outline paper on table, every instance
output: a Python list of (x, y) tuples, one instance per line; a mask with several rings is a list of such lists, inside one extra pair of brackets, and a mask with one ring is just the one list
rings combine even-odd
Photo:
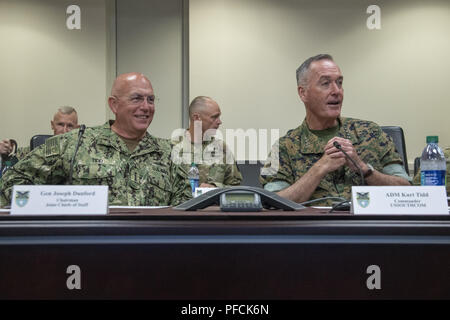
[(114, 208), (123, 209), (157, 209), (168, 208), (171, 206), (109, 206), (110, 209), (116, 209)]

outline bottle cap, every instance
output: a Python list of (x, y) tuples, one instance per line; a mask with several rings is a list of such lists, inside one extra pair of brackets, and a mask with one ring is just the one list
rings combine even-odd
[(427, 136), (426, 138), (426, 142), (429, 143), (438, 143), (438, 136)]

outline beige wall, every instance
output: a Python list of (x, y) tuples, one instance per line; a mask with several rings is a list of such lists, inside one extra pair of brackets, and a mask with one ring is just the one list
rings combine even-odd
[(344, 75), (345, 96), (342, 115), (346, 116), (373, 120), (382, 125), (401, 125), (405, 132), (409, 162), (411, 163), (424, 147), (426, 135), (439, 135), (441, 146), (450, 145), (450, 106), (447, 95), (450, 82), (448, 76), (450, 69), (450, 1), (376, 1), (381, 8), (381, 30), (369, 30), (366, 26), (367, 15), (366, 10), (372, 1), (349, 0), (335, 1), (287, 0), (190, 0), (190, 76), (191, 97), (198, 95), (209, 95), (217, 99), (222, 108), (224, 128), (252, 128), (259, 129), (279, 128), (281, 135), (300, 124), (305, 115), (304, 107), (296, 93), (295, 69), (307, 58), (318, 53), (329, 53), (333, 55)]
[(135, 71), (144, 73), (151, 80), (157, 101), (155, 115), (148, 131), (154, 135), (169, 138), (173, 129), (181, 127), (182, 111), (181, 81), (182, 75), (181, 56), (182, 8), (180, 0), (118, 0), (117, 5), (117, 74)]
[[(443, 0), (417, 1), (401, 0), (376, 2), (381, 8), (381, 30), (368, 30), (366, 26), (366, 8), (373, 2), (357, 0), (190, 0), (190, 97), (209, 94), (222, 106), (224, 129), (280, 129), (280, 135), (300, 124), (306, 113), (296, 93), (295, 70), (304, 59), (320, 52), (332, 53), (344, 73), (345, 97), (343, 115), (373, 120), (382, 125), (401, 125), (405, 131), (409, 162), (422, 151), (426, 135), (439, 134), (441, 146), (450, 145), (449, 106), (447, 95), (450, 80), (446, 77), (450, 70), (450, 2)], [(0, 5), (1, 72), (0, 85), (0, 138), (13, 137), (22, 145), (28, 144), (29, 138), (35, 133), (51, 133), (49, 121), (57, 106), (71, 104), (78, 109), (81, 123), (91, 126), (103, 123), (109, 116), (106, 99), (117, 68), (118, 73), (134, 70), (142, 71), (150, 77), (159, 98), (155, 119), (149, 131), (159, 136), (168, 137), (173, 128), (181, 127), (181, 1), (138, 0), (130, 1), (118, 0), (116, 19), (114, 2), (106, 0), (81, 0), (76, 2), (82, 9), (82, 30), (72, 31), (66, 29), (66, 8), (72, 2), (57, 0), (1, 0)], [(266, 158), (263, 151), (257, 158)], [(243, 158), (249, 158), (248, 149)]]
[(1, 0), (0, 5), (0, 37), (2, 44), (0, 52), (1, 75), (0, 80), (0, 111), (0, 138), (10, 137), (16, 139), (21, 146), (29, 145), (30, 137), (35, 134), (51, 134), (50, 121), (58, 106), (71, 105), (77, 109), (80, 123), (84, 123), (88, 126), (96, 125), (105, 121), (106, 63), (106, 47), (105, 0), (80, 0), (75, 3), (82, 7), (81, 18), (81, 30), (68, 30), (66, 26), (66, 8), (73, 2), (56, 0), (29, 1), (23, 0)]

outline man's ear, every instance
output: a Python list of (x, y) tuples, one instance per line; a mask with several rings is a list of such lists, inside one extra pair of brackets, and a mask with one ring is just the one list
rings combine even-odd
[(298, 85), (298, 94), (300, 98), (303, 102), (306, 102), (307, 100), (307, 90), (306, 86)]
[(51, 120), (51, 128), (54, 132), (55, 129), (55, 126), (53, 120)]
[(117, 113), (117, 107), (118, 109), (117, 102), (118, 104), (117, 98), (113, 96), (109, 96), (108, 100), (108, 104), (112, 112), (115, 114)]
[(196, 112), (192, 114), (192, 117), (194, 121), (200, 121), (202, 120), (200, 114), (201, 113)]

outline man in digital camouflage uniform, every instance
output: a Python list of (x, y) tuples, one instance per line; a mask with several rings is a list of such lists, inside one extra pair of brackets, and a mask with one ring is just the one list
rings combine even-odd
[[(446, 161), (446, 186), (447, 196), (450, 197), (450, 147), (448, 147), (443, 150)], [(420, 167), (419, 169), (415, 176), (414, 177), (413, 181), (414, 185), (421, 185), (421, 174)]]
[[(76, 110), (70, 106), (63, 106), (58, 108), (51, 121), (51, 126), (54, 135), (62, 134), (70, 131), (79, 127), (78, 122), (78, 118)], [(26, 146), (18, 148), (15, 154), (11, 154), (13, 147), (10, 139), (3, 139), (0, 143), (0, 154), (4, 159), (9, 160), (14, 164), (19, 160), (23, 159), (30, 151), (30, 146)]]
[[(178, 205), (191, 197), (190, 187), (187, 181), (185, 169), (171, 162), (171, 146), (169, 140), (153, 137), (147, 131), (155, 111), (153, 88), (149, 80), (139, 72), (119, 75), (114, 82), (111, 95), (108, 99), (108, 103), (116, 119), (101, 126), (86, 129), (82, 136), (72, 175), (73, 184), (82, 185), (109, 185), (109, 205), (149, 206)], [(1, 199), (3, 205), (10, 203), (12, 187), (17, 184), (68, 184), (71, 163), (78, 140), (79, 130), (74, 130), (68, 133), (49, 138), (45, 144), (34, 150), (5, 174), (1, 182), (2, 192)]]
[(174, 140), (173, 160), (177, 162), (182, 162), (187, 171), (193, 161), (198, 167), (200, 176), (199, 183), (201, 187), (223, 187), (240, 185), (242, 180), (242, 176), (237, 166), (232, 152), (227, 147), (223, 141), (214, 137), (218, 128), (222, 123), (220, 119), (221, 111), (218, 103), (209, 97), (203, 96), (199, 96), (193, 99), (189, 107), (189, 115), (190, 121), (188, 130), (184, 131), (182, 136)]
[[(393, 141), (373, 122), (349, 118), (340, 117), (343, 99), (342, 74), (330, 55), (317, 55), (306, 60), (297, 70), (298, 95), (305, 105), (306, 118), (298, 128), (288, 131), (286, 135), (279, 139), (278, 158), (276, 151), (270, 153), (261, 177), (264, 188), (277, 193), (281, 196), (297, 202), (331, 196), (351, 199), (351, 185), (362, 185), (359, 170), (333, 144), (336, 140), (361, 169), (367, 185), (410, 185), (409, 178), (404, 169), (400, 155), (396, 151)], [(331, 205), (330, 199), (321, 203)]]

